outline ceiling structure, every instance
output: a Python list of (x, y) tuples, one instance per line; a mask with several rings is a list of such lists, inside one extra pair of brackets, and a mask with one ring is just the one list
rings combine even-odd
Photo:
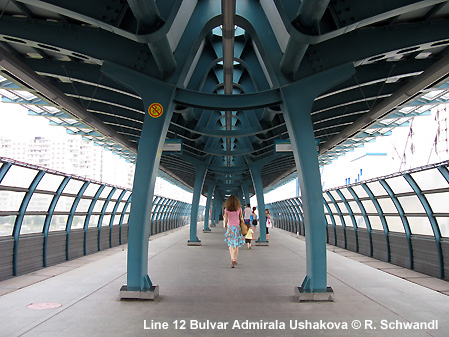
[[(197, 92), (215, 94), (251, 94), (270, 90), (344, 64), (354, 64), (355, 75), (316, 98), (311, 111), (320, 164), (324, 165), (341, 155), (379, 136), (388, 135), (392, 128), (405, 124), (412, 118), (449, 99), (449, 1), (431, 0), (416, 1), (408, 0), (373, 1), (339, 0), (259, 0), (220, 1), (216, 0), (88, 0), (0, 0), (0, 92), (3, 101), (22, 104), (33, 114), (47, 117), (53, 124), (66, 127), (69, 133), (78, 134), (102, 145), (130, 161), (135, 161), (145, 112), (141, 99), (135, 92), (108, 77), (102, 69), (106, 63), (122, 66), (177, 87), (187, 96)], [(165, 174), (193, 189), (196, 170), (190, 162), (194, 160), (210, 163), (203, 192), (207, 191), (207, 184), (213, 181), (225, 192), (231, 192), (244, 182), (252, 179), (247, 164), (262, 159), (267, 160), (261, 174), (264, 188), (272, 187), (297, 170), (292, 153), (275, 153), (276, 142), (288, 141), (289, 136), (280, 105), (263, 108), (254, 107), (244, 111), (212, 111), (200, 107), (192, 108), (177, 102), (166, 138), (182, 141), (182, 154), (163, 152), (160, 167)], [(236, 174), (226, 174), (228, 167), (244, 168)], [(250, 183), (250, 195), (255, 193)]]

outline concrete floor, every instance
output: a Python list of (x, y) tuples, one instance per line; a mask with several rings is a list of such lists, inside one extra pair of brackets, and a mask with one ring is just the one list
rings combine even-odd
[[(154, 301), (119, 301), (119, 289), (126, 281), (126, 246), (118, 247), (9, 280), (0, 282), (0, 336), (240, 336), (449, 336), (449, 283), (328, 245), (328, 283), (335, 291), (335, 303), (297, 303), (294, 287), (300, 285), (305, 275), (305, 241), (279, 229), (271, 230), (269, 247), (257, 246), (250, 250), (240, 249), (239, 265), (231, 270), (229, 254), (224, 239), (224, 228), (220, 224), (209, 233), (198, 233), (203, 246), (187, 246), (189, 228), (183, 228), (166, 235), (151, 238), (149, 253), (149, 274), (154, 284), (160, 285), (160, 296)], [(31, 303), (61, 303), (59, 308), (37, 310), (26, 308)], [(406, 329), (405, 323), (422, 324), (418, 329)]]

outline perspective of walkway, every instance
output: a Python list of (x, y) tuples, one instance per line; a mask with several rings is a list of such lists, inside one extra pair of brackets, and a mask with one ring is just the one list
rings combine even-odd
[[(449, 326), (449, 283), (403, 269), (402, 278), (378, 269), (381, 264), (385, 271), (402, 269), (338, 248), (328, 246), (328, 282), (335, 292), (335, 302), (309, 303), (298, 303), (294, 289), (303, 279), (305, 272), (305, 243), (302, 236), (298, 238), (280, 229), (272, 229), (269, 246), (254, 246), (250, 251), (244, 246), (240, 251), (237, 268), (231, 269), (230, 258), (224, 238), (224, 229), (221, 223), (210, 232), (199, 235), (203, 246), (186, 246), (189, 228), (183, 227), (168, 234), (161, 234), (150, 239), (149, 268), (154, 284), (160, 285), (160, 296), (153, 301), (119, 300), (118, 290), (126, 281), (126, 245), (117, 247), (29, 274), (0, 282), (0, 336), (254, 336), (359, 336), (364, 334), (375, 336), (448, 336)], [(433, 283), (440, 291), (433, 290), (405, 279), (406, 275), (427, 281), (428, 286)]]

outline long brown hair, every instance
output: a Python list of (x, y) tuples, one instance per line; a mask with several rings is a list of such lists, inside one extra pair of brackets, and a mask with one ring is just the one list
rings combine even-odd
[(240, 207), (241, 209), (241, 203), (237, 197), (233, 195), (232, 195), (230, 196), (229, 196), (225, 203), (225, 208), (229, 211), (237, 211)]

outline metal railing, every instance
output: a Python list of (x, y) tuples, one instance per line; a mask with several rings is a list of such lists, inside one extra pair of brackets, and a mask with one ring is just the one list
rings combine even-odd
[[(0, 280), (23, 274), (126, 243), (128, 238), (128, 220), (132, 195), (132, 190), (83, 178), (0, 157)], [(167, 231), (188, 224), (190, 219), (191, 204), (156, 195), (153, 200), (150, 235)], [(199, 222), (204, 216), (204, 206), (199, 207)]]
[[(327, 226), (327, 243), (427, 274), (449, 280), (449, 257), (449, 162), (443, 162), (374, 179), (326, 190), (323, 194), (325, 219), (322, 224)], [(305, 231), (301, 198), (293, 198), (268, 204), (275, 226), (304, 236)]]

